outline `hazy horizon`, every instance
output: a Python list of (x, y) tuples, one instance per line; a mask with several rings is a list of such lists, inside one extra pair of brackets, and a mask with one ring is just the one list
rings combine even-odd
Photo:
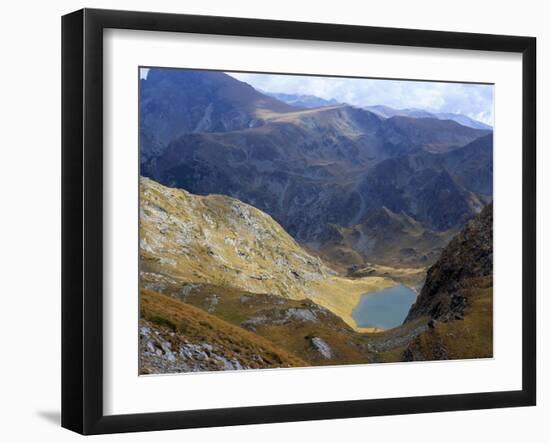
[(464, 83), (456, 83), (358, 78), (328, 77), (276, 74), (265, 74), (226, 72), (230, 76), (247, 83), (259, 90), (270, 93), (283, 93), (315, 96), (327, 100), (334, 100), (359, 107), (381, 105), (400, 110), (414, 108), (437, 113), (452, 113), (461, 114), (492, 126), (493, 122), (493, 85)]
[[(315, 96), (327, 100), (333, 100), (355, 106), (362, 107), (380, 105), (399, 110), (408, 109), (418, 109), (435, 113), (449, 113), (460, 114), (489, 125), (493, 127), (493, 103), (494, 85), (465, 83), (454, 83), (431, 81), (397, 80), (362, 78), (326, 77), (311, 75), (299, 75), (252, 73), (224, 72), (228, 75), (240, 81), (246, 82), (259, 91), (269, 93), (280, 93)], [(150, 68), (140, 68), (140, 79), (146, 79)]]

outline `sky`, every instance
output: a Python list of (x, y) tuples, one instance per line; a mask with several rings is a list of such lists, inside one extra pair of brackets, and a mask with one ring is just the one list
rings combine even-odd
[(332, 99), (355, 106), (383, 105), (398, 109), (417, 108), (432, 112), (446, 112), (462, 114), (493, 126), (493, 85), (486, 85), (455, 83), (368, 79), (358, 79), (327, 77), (263, 74), (237, 73), (227, 73), (237, 79), (246, 82), (255, 88), (264, 91), (274, 93), (284, 93), (313, 95), (325, 99)]

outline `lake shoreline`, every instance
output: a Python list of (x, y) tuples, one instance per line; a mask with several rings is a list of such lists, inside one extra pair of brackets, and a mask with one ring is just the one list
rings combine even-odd
[(419, 293), (412, 288), (402, 284), (397, 284), (389, 288), (362, 294), (356, 306), (352, 312), (352, 317), (359, 328), (374, 332), (373, 330), (380, 332), (400, 326), (405, 319), (411, 306), (416, 300)]

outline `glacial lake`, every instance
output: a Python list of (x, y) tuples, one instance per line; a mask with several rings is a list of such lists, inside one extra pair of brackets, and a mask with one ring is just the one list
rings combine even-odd
[(401, 285), (397, 285), (386, 289), (362, 295), (358, 304), (354, 309), (352, 313), (353, 318), (359, 327), (370, 327), (388, 329), (401, 325), (406, 317), (411, 306), (416, 300), (417, 294), (408, 287)]

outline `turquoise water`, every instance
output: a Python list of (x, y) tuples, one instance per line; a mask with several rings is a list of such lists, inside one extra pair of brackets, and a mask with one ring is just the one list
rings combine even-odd
[(407, 315), (411, 305), (416, 301), (416, 294), (409, 288), (403, 285), (397, 285), (383, 290), (362, 295), (358, 304), (352, 312), (352, 316), (359, 327), (373, 327), (387, 329), (393, 328), (402, 324)]

